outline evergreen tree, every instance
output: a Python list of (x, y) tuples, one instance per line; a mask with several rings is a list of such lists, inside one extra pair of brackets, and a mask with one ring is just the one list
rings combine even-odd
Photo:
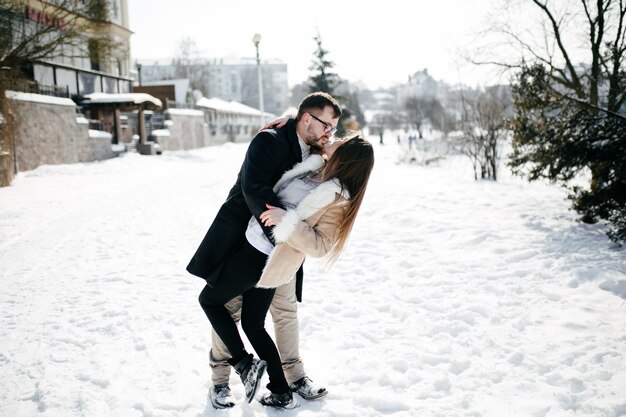
[[(626, 167), (624, 159), (626, 148), (626, 70), (626, 0), (573, 1), (532, 0), (515, 3), (511, 11), (524, 11), (538, 14), (543, 31), (521, 30), (512, 22), (496, 24), (494, 28), (518, 47), (517, 54), (521, 51), (520, 61), (504, 62), (496, 57), (486, 61), (517, 69), (513, 92), (516, 114), (512, 121), (513, 139), (513, 152), (510, 165), (516, 173), (526, 175), (531, 180), (545, 178), (562, 184), (569, 189), (574, 208), (582, 215), (581, 220), (590, 223), (605, 219), (609, 224), (609, 236), (616, 241), (626, 241)], [(583, 188), (570, 185), (570, 180), (579, 174), (589, 176), (589, 184)], [(580, 50), (586, 52), (583, 63), (577, 62)], [(514, 12), (502, 16), (517, 16)]]
[[(591, 224), (601, 219), (607, 221), (609, 226), (608, 234), (611, 239), (618, 242), (626, 242), (626, 116), (591, 105), (587, 102), (566, 96), (556, 88), (545, 66), (537, 64), (522, 68), (513, 87), (513, 98), (517, 113), (512, 121), (513, 139), (513, 151), (509, 164), (517, 174), (525, 174), (530, 181), (542, 178), (563, 184), (570, 192), (569, 198), (573, 201), (573, 208), (581, 214), (581, 220)], [(580, 173), (586, 171), (592, 173), (589, 188), (570, 185), (569, 181)]]
[[(314, 39), (317, 45), (312, 63), (309, 69), (314, 72), (309, 78), (308, 83), (309, 92), (325, 92), (331, 95), (340, 103), (342, 110), (342, 114), (337, 127), (337, 136), (344, 136), (347, 131), (357, 130), (366, 122), (362, 111), (360, 107), (358, 96), (355, 92), (351, 92), (348, 83), (343, 83), (339, 75), (331, 70), (336, 65), (328, 57), (329, 52), (323, 47), (321, 36), (318, 32)], [(343, 91), (339, 92), (341, 86)]]
[(320, 91), (335, 96), (335, 90), (341, 82), (339, 76), (330, 70), (335, 66), (334, 62), (330, 61), (327, 56), (329, 52), (322, 45), (321, 35), (318, 33), (314, 38), (317, 45), (312, 63), (309, 69), (314, 72), (309, 79), (309, 88), (310, 92), (316, 92)]

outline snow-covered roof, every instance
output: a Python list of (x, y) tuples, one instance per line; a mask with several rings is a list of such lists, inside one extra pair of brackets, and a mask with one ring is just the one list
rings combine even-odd
[(143, 93), (122, 93), (118, 94), (102, 93), (92, 93), (84, 96), (83, 100), (92, 103), (131, 103), (136, 104), (151, 103), (158, 107), (162, 107), (162, 101), (149, 94)]
[(34, 102), (46, 104), (51, 104), (76, 107), (76, 104), (71, 99), (67, 98), (58, 97), (38, 94), (21, 92), (11, 91), (7, 90), (5, 94), (7, 98), (20, 101)]
[[(260, 110), (234, 101), (226, 101), (215, 97), (211, 98), (203, 97), (196, 102), (196, 106), (219, 111), (230, 113), (248, 115), (260, 115)], [(268, 113), (264, 113), (264, 117), (275, 117), (275, 115)]]
[(204, 112), (201, 110), (189, 109), (185, 109), (171, 108), (166, 110), (167, 113), (179, 115), (200, 116), (204, 116)]

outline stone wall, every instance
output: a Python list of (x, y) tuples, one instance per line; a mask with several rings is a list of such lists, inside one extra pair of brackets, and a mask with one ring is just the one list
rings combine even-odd
[(61, 164), (92, 161), (110, 158), (116, 155), (112, 150), (110, 136), (100, 135), (90, 135), (88, 126), (83, 119), (77, 117), (75, 104), (71, 99), (44, 96), (24, 93), (7, 93), (8, 97), (12, 99), (9, 104), (14, 122), (16, 161), (18, 171), (30, 170), (44, 164)]
[(14, 170), (13, 161), (9, 152), (4, 151), (0, 151), (0, 187), (8, 186), (12, 181), (14, 177)]
[(87, 142), (89, 146), (84, 150), (85, 152), (82, 156), (81, 161), (91, 161), (107, 159), (117, 156), (117, 154), (113, 152), (111, 144), (112, 146), (113, 135), (107, 132), (95, 130), (89, 130), (89, 141)]
[(0, 187), (9, 186), (14, 177), (14, 166), (12, 157), (10, 151), (13, 148), (12, 143), (12, 137), (9, 132), (10, 128), (7, 124), (7, 122), (2, 113), (0, 113), (0, 183)]
[[(212, 110), (207, 110), (209, 138), (210, 144), (219, 144), (229, 142), (241, 143), (248, 142), (260, 131), (261, 123), (258, 114), (244, 114), (224, 112)], [(269, 117), (267, 121), (272, 120)]]
[(169, 109), (165, 111), (166, 126), (171, 135), (158, 136), (157, 140), (161, 150), (185, 150), (205, 147), (209, 145), (207, 132), (204, 120), (204, 114), (201, 110), (185, 109)]

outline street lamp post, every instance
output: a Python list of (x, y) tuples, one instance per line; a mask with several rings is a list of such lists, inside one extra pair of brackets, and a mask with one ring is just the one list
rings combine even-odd
[(252, 40), (256, 48), (257, 73), (258, 82), (259, 98), (260, 122), (260, 127), (264, 126), (265, 123), (264, 118), (263, 87), (262, 86), (262, 75), (260, 59), (259, 54), (259, 44), (261, 40), (261, 35), (257, 33), (254, 36)]
[(141, 74), (142, 66), (139, 62), (135, 62), (137, 63), (135, 64), (138, 74), (138, 81), (140, 87), (142, 84)]

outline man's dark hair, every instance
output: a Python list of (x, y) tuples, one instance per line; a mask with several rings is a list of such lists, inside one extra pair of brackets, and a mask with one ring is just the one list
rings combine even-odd
[(299, 105), (298, 109), (297, 120), (299, 121), (304, 113), (306, 113), (313, 109), (318, 109), (323, 110), (327, 106), (331, 106), (334, 111), (334, 118), (338, 118), (341, 116), (342, 112), (337, 102), (330, 94), (322, 92), (315, 92), (308, 95), (303, 99)]

